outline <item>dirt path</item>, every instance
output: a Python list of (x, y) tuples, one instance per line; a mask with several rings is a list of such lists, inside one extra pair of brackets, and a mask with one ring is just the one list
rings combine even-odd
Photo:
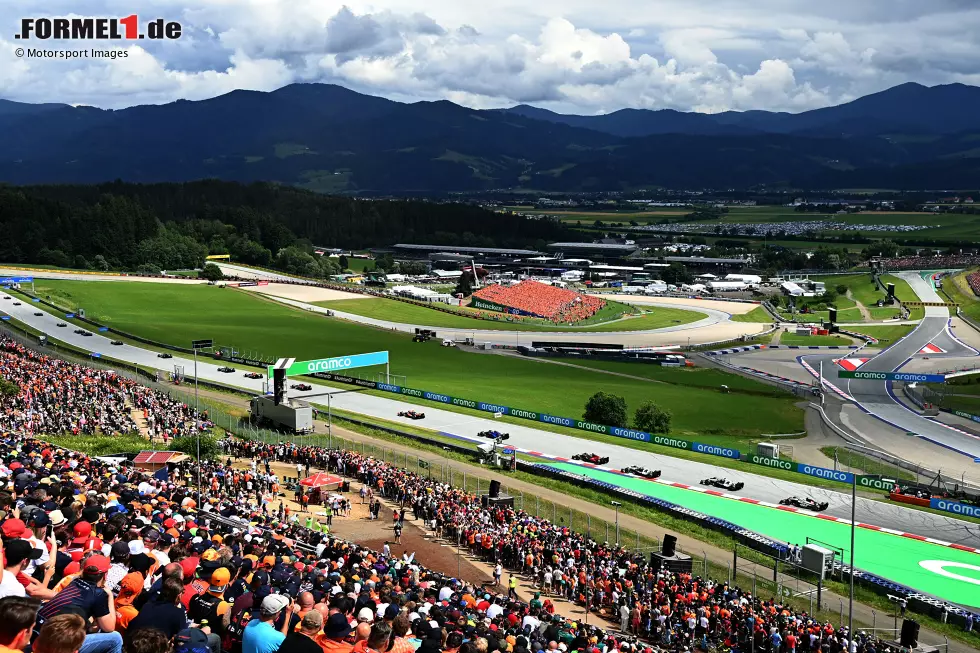
[(856, 300), (853, 296), (852, 291), (848, 289), (845, 296), (855, 302), (855, 304), (859, 311), (861, 315), (864, 322), (874, 322), (873, 318), (868, 308), (860, 302)]
[[(677, 537), (677, 548), (697, 559), (703, 558), (722, 566), (731, 565), (732, 551), (702, 542), (682, 532), (669, 530), (628, 514), (618, 513), (618, 521), (622, 530), (638, 532), (642, 536), (661, 540), (666, 533)], [(529, 497), (536, 496), (573, 509), (613, 524), (617, 518), (617, 512), (609, 506), (596, 504), (574, 496), (517, 479), (507, 478), (506, 485), (512, 490), (519, 490)], [(333, 432), (337, 435), (352, 441), (381, 445), (388, 450), (412, 457), (418, 456), (419, 450), (415, 447), (377, 439), (333, 425)], [(492, 470), (484, 467), (453, 460), (451, 465), (455, 472), (464, 472), (472, 478), (476, 477), (488, 481), (496, 477)], [(865, 627), (870, 626), (875, 618), (872, 608), (864, 604), (854, 603), (854, 621)], [(224, 403), (247, 408), (247, 399), (207, 390), (200, 389), (201, 395), (211, 397)], [(847, 597), (824, 590), (823, 594), (825, 606), (834, 609), (841, 604), (846, 615)], [(977, 650), (956, 640), (949, 642), (949, 651), (953, 653), (965, 653)], [(943, 642), (943, 637), (922, 627), (921, 640), (929, 642)], [(315, 432), (326, 434), (326, 425), (318, 421), (315, 425)], [(788, 587), (791, 583), (791, 578), (780, 575)], [(521, 588), (525, 588), (528, 583), (522, 579)], [(801, 544), (806, 539), (801, 536)]]
[(778, 345), (780, 342), (781, 336), (785, 331), (782, 329), (778, 329), (774, 331), (769, 343), (771, 345)]

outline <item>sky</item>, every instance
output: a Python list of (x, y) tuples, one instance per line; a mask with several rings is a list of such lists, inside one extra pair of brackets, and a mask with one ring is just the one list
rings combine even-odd
[[(270, 91), (293, 82), (331, 83), (400, 101), (448, 100), (474, 108), (493, 108), (525, 103), (565, 113), (600, 114), (627, 107), (707, 112), (760, 109), (795, 112), (836, 104), (909, 81), (930, 85), (958, 82), (980, 86), (980, 0), (536, 0), (382, 0), (335, 3), (328, 0), (43, 0), (4, 0), (0, 7), (0, 98), (26, 102), (56, 102), (112, 108), (208, 98), (237, 89)], [(142, 26), (157, 17), (182, 24), (181, 38), (170, 41), (49, 41), (14, 39), (25, 17), (122, 17), (136, 13)], [(88, 50), (82, 57), (70, 60), (19, 56), (25, 49)], [(94, 56), (94, 49), (118, 51), (115, 60)]]

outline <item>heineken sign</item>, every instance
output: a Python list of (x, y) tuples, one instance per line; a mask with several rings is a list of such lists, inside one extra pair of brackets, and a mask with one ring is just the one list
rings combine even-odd
[(838, 372), (838, 377), (841, 378), (864, 380), (898, 381), (922, 383), (944, 383), (946, 379), (945, 375), (890, 372), (852, 371), (846, 371), (842, 370)]
[[(340, 372), (356, 368), (388, 364), (389, 358), (387, 351), (305, 361), (295, 362), (286, 369), (286, 376), (293, 376), (311, 374)], [(272, 377), (273, 366), (268, 366), (268, 376)]]

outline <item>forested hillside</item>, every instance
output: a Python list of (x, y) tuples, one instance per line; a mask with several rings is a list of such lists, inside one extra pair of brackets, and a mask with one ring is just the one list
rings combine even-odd
[(310, 254), (313, 246), (352, 248), (381, 246), (398, 242), (430, 242), (438, 244), (541, 248), (546, 241), (567, 235), (565, 228), (554, 222), (495, 213), (473, 206), (412, 201), (363, 200), (325, 195), (267, 183), (241, 184), (213, 180), (188, 183), (141, 185), (120, 182), (91, 186), (0, 187), (0, 263), (38, 263), (77, 268), (147, 270), (176, 269), (199, 266), (207, 254), (230, 253), (236, 261), (282, 268), (297, 273), (319, 261)]

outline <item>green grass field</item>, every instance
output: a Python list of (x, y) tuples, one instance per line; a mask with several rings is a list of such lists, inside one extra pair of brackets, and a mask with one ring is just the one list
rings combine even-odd
[[(883, 320), (899, 317), (900, 309), (896, 307), (875, 307), (877, 301), (884, 298), (887, 293), (877, 288), (870, 273), (858, 273), (846, 275), (813, 275), (811, 279), (825, 282), (829, 290), (843, 284), (850, 289), (853, 299), (868, 308), (873, 320)], [(894, 283), (896, 296), (901, 301), (919, 301), (908, 282), (892, 275), (887, 274), (880, 277), (883, 284)], [(860, 321), (860, 316), (852, 311), (844, 316), (839, 314), (838, 321)], [(912, 308), (910, 318), (916, 320), (924, 317), (924, 308)], [(848, 298), (842, 296), (838, 302), (839, 309), (845, 306), (840, 302), (847, 302)]]
[(831, 346), (835, 345), (842, 346), (847, 346), (855, 343), (849, 338), (833, 335), (808, 335), (802, 336), (798, 335), (793, 332), (785, 332), (780, 335), (779, 344), (793, 346)]
[(870, 325), (866, 326), (854, 327), (847, 330), (871, 336), (878, 339), (881, 345), (890, 346), (915, 329), (915, 325), (891, 325), (885, 326), (881, 325)]
[(943, 280), (943, 288), (947, 295), (955, 302), (960, 304), (961, 311), (968, 317), (976, 321), (980, 321), (980, 301), (969, 286), (966, 280), (967, 275), (975, 270), (968, 270), (957, 274), (952, 277), (948, 277)]
[(385, 298), (338, 300), (317, 302), (317, 305), (334, 310), (392, 322), (447, 328), (518, 331), (563, 331), (579, 329), (585, 331), (627, 331), (648, 330), (694, 322), (707, 317), (701, 312), (659, 306), (641, 314), (618, 319), (616, 314), (630, 308), (616, 302), (609, 302), (603, 310), (611, 321), (580, 326), (555, 326), (542, 321), (510, 322), (502, 315), (501, 321), (472, 318), (467, 313), (476, 311), (464, 308), (458, 313), (450, 313), (419, 305)]
[(771, 323), (774, 321), (772, 316), (761, 306), (760, 306), (745, 314), (731, 316), (731, 321), (735, 322), (750, 323)]
[(789, 397), (762, 396), (736, 391), (726, 394), (691, 386), (683, 382), (692, 371), (683, 368), (663, 370), (676, 381), (655, 384), (510, 356), (468, 353), (434, 343), (412, 343), (410, 336), (327, 318), (294, 309), (230, 288), (142, 283), (110, 283), (67, 281), (38, 282), (38, 294), (60, 298), (66, 304), (84, 307), (92, 319), (139, 336), (186, 347), (192, 339), (211, 338), (219, 346), (255, 351), (272, 358), (285, 357), (309, 359), (382, 350), (390, 351), (392, 375), (405, 375), (400, 384), (456, 396), (571, 417), (581, 416), (586, 399), (598, 390), (624, 396), (631, 411), (649, 399), (671, 409), (674, 415), (672, 434), (683, 436), (725, 435), (742, 437), (775, 432), (802, 431), (802, 412)]

